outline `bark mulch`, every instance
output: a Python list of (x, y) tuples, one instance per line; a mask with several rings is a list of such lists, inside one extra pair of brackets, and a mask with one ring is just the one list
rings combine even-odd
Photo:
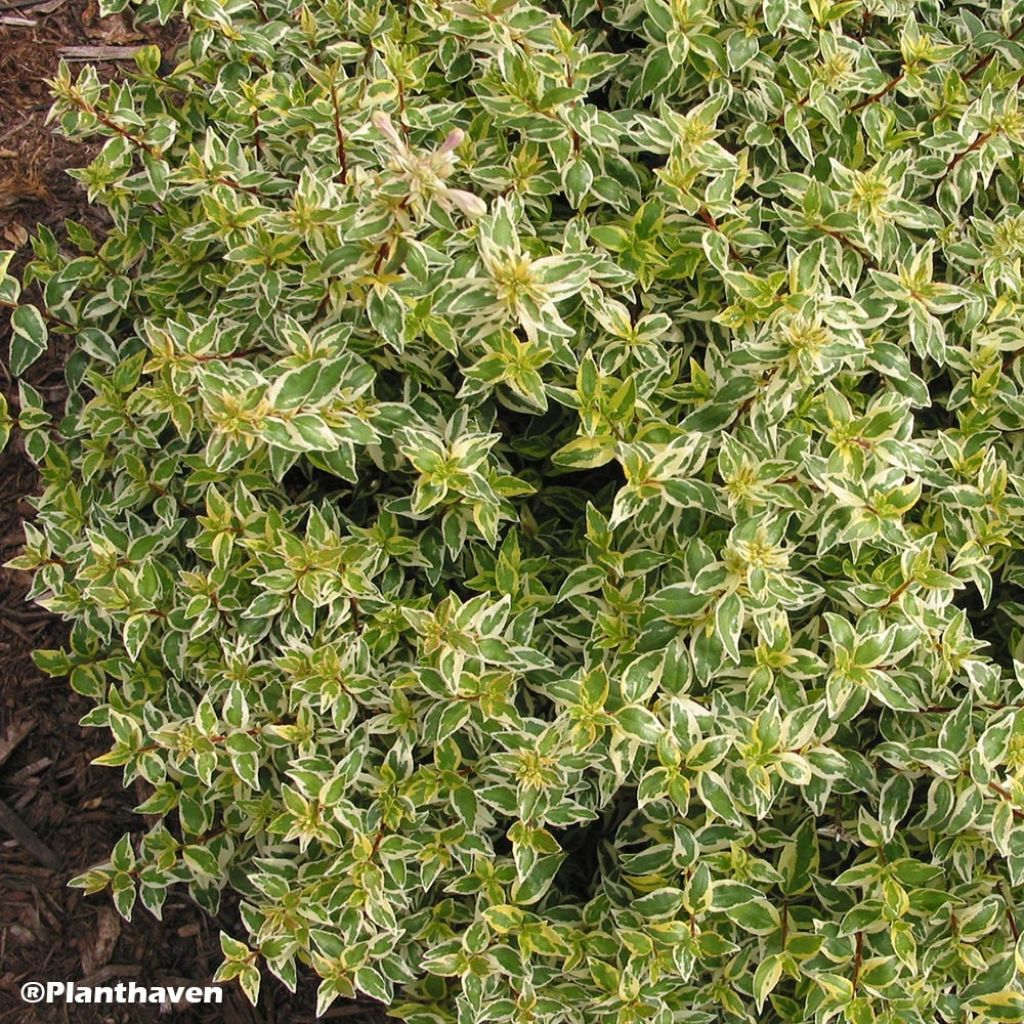
[[(0, 1024), (30, 1024), (68, 1021), (77, 1024), (124, 1024), (150, 1020), (237, 1024), (299, 1024), (313, 1020), (315, 984), (308, 977), (295, 997), (265, 973), (260, 1005), (253, 1011), (234, 984), (225, 985), (222, 1006), (158, 1008), (72, 1005), (31, 1006), (20, 1000), (20, 986), (27, 981), (84, 981), (90, 984), (191, 985), (208, 983), (220, 961), (219, 926), (181, 892), (171, 892), (161, 922), (139, 907), (127, 923), (114, 912), (108, 893), (87, 898), (66, 886), (69, 878), (103, 859), (125, 831), (142, 832), (146, 823), (132, 812), (139, 794), (123, 790), (120, 771), (89, 764), (109, 746), (105, 732), (82, 729), (78, 724), (90, 703), (71, 691), (65, 679), (48, 680), (30, 660), (33, 649), (59, 647), (68, 633), (65, 623), (25, 600), (29, 580), (23, 572), (0, 568), (0, 799), (22, 828), (20, 841), (0, 829)], [(101, 18), (93, 0), (0, 0), (0, 249), (16, 249), (15, 270), (32, 258), (28, 237), (42, 223), (62, 239), (64, 218), (76, 219), (101, 234), (106, 223), (103, 211), (91, 207), (65, 168), (85, 165), (97, 147), (69, 143), (44, 123), (50, 103), (47, 85), (66, 47), (119, 47), (156, 42), (166, 60), (184, 34), (180, 26), (134, 28), (126, 15)], [(24, 541), (23, 521), (35, 514), (27, 498), (40, 491), (38, 476), (16, 435), (0, 457), (0, 564), (15, 556)], [(59, 408), (63, 398), (63, 353), (52, 349), (26, 373), (27, 380)], [(6, 367), (8, 328), (6, 315), (0, 322), (0, 384), (13, 411), (17, 410), (17, 387)], [(321, 1019), (347, 1018), (354, 1024), (376, 1024), (386, 1018), (355, 1005), (338, 1005)], [(119, 77), (126, 65), (119, 60), (93, 61), (103, 78)], [(220, 918), (230, 927), (238, 920), (227, 902)]]

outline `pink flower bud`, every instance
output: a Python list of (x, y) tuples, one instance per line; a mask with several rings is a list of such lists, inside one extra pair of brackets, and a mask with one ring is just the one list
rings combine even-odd
[(441, 146), (438, 152), (443, 154), (454, 150), (461, 142), (466, 135), (461, 129), (453, 129), (447, 136), (444, 142)]
[(371, 116), (371, 122), (394, 146), (401, 147), (402, 141), (392, 122), (390, 115), (385, 111), (379, 109), (374, 111)]
[(487, 210), (487, 205), (483, 199), (467, 191), (459, 189), (445, 189), (444, 196), (466, 214), (471, 217), (482, 216)]

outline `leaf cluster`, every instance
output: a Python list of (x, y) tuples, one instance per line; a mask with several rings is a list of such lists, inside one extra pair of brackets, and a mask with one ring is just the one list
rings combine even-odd
[(101, 759), (151, 794), (137, 809), (158, 822), (75, 881), (89, 892), (109, 889), (124, 916), (139, 902), (155, 915), (178, 883), (213, 913), (227, 890), (239, 894), (244, 936), (224, 936), (221, 973), (256, 999), (263, 967), (294, 988), (306, 968), (319, 975), (319, 1006), (366, 994), (411, 1024), (711, 1024), (717, 1022), (976, 1024), (1024, 1020), (1024, 601), (1024, 295), (1023, 5), (829, 0), (159, 0), (138, 5), (139, 17), (188, 19), (190, 38), (169, 65), (149, 46), (121, 84), (60, 68), (52, 118), (69, 137), (102, 139), (96, 159), (74, 174), (113, 222), (102, 241), (71, 221), (61, 237), (41, 228), (23, 280), (0, 273), (0, 305), (12, 308), (11, 370), (24, 376), (52, 337), (72, 339), (67, 405), (58, 418), (24, 378), (17, 410), (0, 409), (0, 436), (16, 424), (45, 484), (16, 568), (33, 572), (32, 598), (74, 623), (67, 650), (37, 652), (38, 664), (96, 702), (85, 723), (111, 731), (112, 747)]

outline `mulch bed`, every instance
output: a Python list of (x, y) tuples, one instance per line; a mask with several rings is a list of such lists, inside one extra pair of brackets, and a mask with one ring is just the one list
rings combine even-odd
[[(5, 1024), (68, 1021), (78, 1024), (116, 1024), (152, 1020), (237, 1024), (298, 1024), (313, 1020), (315, 984), (308, 978), (295, 997), (265, 973), (259, 1008), (252, 1010), (234, 983), (226, 985), (223, 1006), (158, 1008), (70, 1005), (30, 1006), (18, 994), (24, 981), (86, 981), (91, 984), (192, 985), (208, 983), (220, 961), (218, 925), (177, 890), (169, 897), (161, 922), (139, 907), (128, 924), (114, 912), (108, 893), (87, 898), (66, 885), (69, 878), (103, 859), (124, 832), (144, 830), (142, 817), (131, 813), (139, 795), (123, 790), (120, 770), (91, 766), (91, 760), (110, 746), (105, 731), (84, 730), (77, 723), (91, 706), (61, 679), (48, 680), (31, 662), (32, 649), (59, 647), (68, 633), (65, 623), (25, 600), (29, 581), (25, 573), (0, 568), (0, 798), (60, 861), (55, 871), (40, 863), (40, 854), (0, 832), (0, 1023)], [(50, 103), (46, 80), (55, 74), (62, 48), (157, 43), (166, 59), (183, 36), (182, 26), (133, 28), (124, 16), (101, 18), (93, 0), (0, 0), (0, 249), (16, 249), (15, 271), (32, 258), (27, 237), (42, 223), (62, 239), (64, 218), (73, 218), (103, 233), (105, 213), (88, 205), (83, 191), (63, 171), (86, 164), (97, 146), (69, 143), (44, 123)], [(22, 521), (34, 515), (27, 497), (39, 492), (39, 478), (16, 436), (0, 456), (0, 565), (15, 555), (24, 541)], [(61, 405), (63, 352), (51, 350), (27, 372), (27, 381)], [(17, 409), (17, 386), (7, 370), (7, 316), (0, 323), (0, 384), (13, 410)], [(335, 1006), (323, 1019), (344, 1017), (356, 1024), (384, 1019), (355, 1006)], [(123, 74), (123, 62), (94, 62), (104, 79)], [(227, 904), (222, 916), (230, 925), (234, 909)]]

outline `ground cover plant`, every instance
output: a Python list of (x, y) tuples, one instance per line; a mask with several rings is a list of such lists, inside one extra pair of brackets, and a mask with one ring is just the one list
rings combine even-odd
[(149, 46), (130, 82), (103, 87), (89, 69), (57, 76), (54, 119), (70, 137), (107, 137), (99, 157), (76, 175), (115, 222), (105, 241), (69, 222), (66, 239), (41, 230), (24, 278), (4, 277), (14, 373), (28, 368), (52, 335), (72, 338), (67, 409), (57, 418), (23, 381), (16, 427), (46, 483), (17, 568), (34, 571), (33, 598), (75, 622), (68, 650), (37, 652), (38, 664), (97, 702), (86, 723), (111, 730), (114, 746), (100, 761), (151, 787), (140, 812), (157, 816), (76, 883), (156, 913), (178, 882), (211, 911), (236, 891), (245, 933), (224, 937), (221, 974), (257, 997), (262, 968), (294, 987), (313, 968), (323, 1011), (335, 998), (372, 995), (409, 1022), (1011, 1022), (1024, 1019), (1019, 903), (1024, 895), (1024, 560), (1022, 324), (1024, 6), (935, 3), (429, 0), (159, 0), (139, 17), (186, 16), (192, 36), (171, 67)]

